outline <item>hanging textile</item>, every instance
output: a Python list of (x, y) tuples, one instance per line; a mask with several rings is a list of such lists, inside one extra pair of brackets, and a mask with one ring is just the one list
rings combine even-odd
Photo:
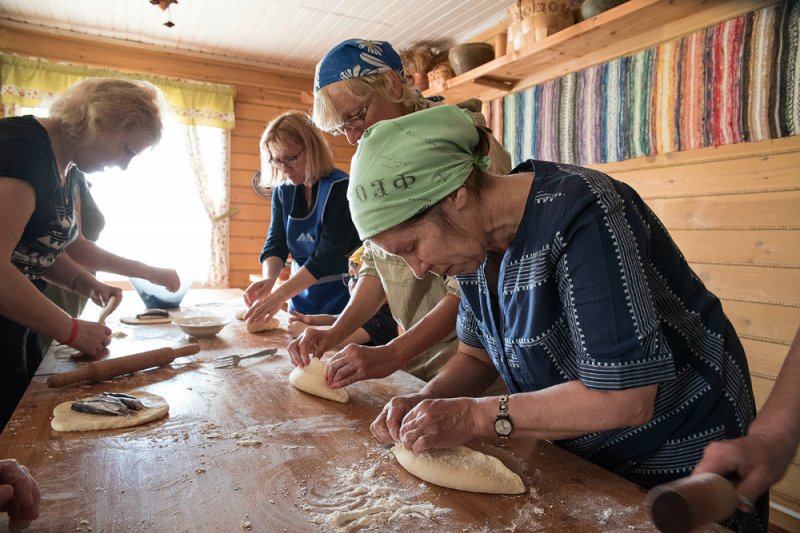
[[(224, 130), (216, 130), (215, 135), (221, 135), (223, 139), (216, 139), (212, 144), (225, 153), (219, 154), (210, 154), (204, 144), (196, 126), (183, 126), (187, 150), (200, 197), (211, 224), (211, 241), (210, 246), (211, 254), (206, 285), (216, 287), (227, 287), (229, 283), (229, 216), (230, 212), (227, 162), (229, 149), (229, 132)], [(225, 168), (220, 169), (212, 167), (221, 165)]]
[(19, 105), (29, 107), (41, 107), (45, 101), (85, 78), (96, 77), (109, 77), (146, 80), (152, 83), (162, 91), (166, 100), (181, 123), (188, 125), (212, 126), (231, 130), (235, 126), (234, 111), (234, 88), (228, 85), (212, 84), (177, 80), (143, 74), (128, 73), (109, 69), (93, 68), (20, 57), (6, 54), (0, 54), (0, 99), (3, 104)]
[(515, 164), (530, 158), (581, 164), (595, 164), (698, 148), (763, 140), (800, 134), (800, 62), (798, 48), (800, 37), (800, 2), (785, 2), (746, 14), (675, 40), (549, 81), (491, 103), (493, 121), (502, 121), (502, 139)]

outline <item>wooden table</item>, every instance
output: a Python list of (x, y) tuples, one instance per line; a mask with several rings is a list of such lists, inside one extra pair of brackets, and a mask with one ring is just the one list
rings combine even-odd
[[(170, 531), (329, 531), (371, 521), (382, 531), (653, 531), (643, 507), (644, 492), (631, 483), (543, 441), (514, 440), (500, 448), (493, 441), (473, 445), (495, 455), (521, 475), (530, 491), (515, 497), (462, 492), (429, 485), (405, 472), (369, 432), (369, 425), (390, 397), (418, 390), (422, 382), (401, 371), (384, 380), (363, 382), (349, 387), (351, 403), (341, 404), (306, 395), (286, 383), (291, 367), (285, 350), (270, 358), (245, 360), (238, 369), (214, 369), (213, 359), (232, 353), (247, 353), (266, 346), (284, 348), (290, 338), (283, 330), (252, 336), (232, 316), (244, 307), (238, 291), (190, 291), (184, 313), (208, 313), (231, 317), (231, 322), (218, 337), (199, 340), (201, 352), (171, 365), (96, 384), (49, 389), (44, 382), (46, 374), (73, 368), (80, 363), (56, 358), (51, 350), (0, 439), (0, 457), (12, 457), (29, 466), (42, 488), (42, 514), (29, 531), (157, 532)], [(170, 403), (170, 417), (133, 429), (58, 434), (49, 427), (52, 410), (57, 404), (103, 391), (128, 391), (143, 389), (163, 396)], [(107, 322), (112, 329), (127, 331), (128, 337), (113, 340), (111, 357), (188, 340), (172, 325), (120, 326), (116, 320), (126, 309), (114, 313)], [(128, 293), (124, 308), (136, 310), (137, 296)], [(83, 316), (97, 316), (99, 309), (90, 307)]]

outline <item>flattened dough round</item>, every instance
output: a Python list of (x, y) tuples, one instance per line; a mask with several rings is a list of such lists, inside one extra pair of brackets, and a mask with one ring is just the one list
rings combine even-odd
[(304, 367), (295, 367), (289, 375), (289, 383), (300, 390), (313, 395), (347, 404), (349, 400), (349, 396), (345, 388), (331, 389), (327, 384), (325, 380), (325, 376), (327, 365), (317, 358), (312, 357), (310, 364)]
[(462, 446), (452, 449), (433, 450), (419, 454), (405, 449), (401, 444), (394, 444), (392, 451), (398, 461), (408, 472), (425, 481), (444, 487), (465, 491), (498, 494), (521, 494), (525, 492), (525, 486), (520, 477), (508, 468), (498, 458)]
[(120, 322), (131, 325), (152, 324), (156, 324), (169, 323), (173, 320), (170, 316), (165, 317), (145, 317), (139, 318), (135, 316), (129, 316), (120, 318)]
[(276, 329), (280, 326), (280, 322), (278, 319), (273, 317), (269, 321), (265, 322), (254, 322), (247, 325), (247, 331), (250, 333), (256, 333), (264, 331), (268, 331)]
[(169, 413), (169, 406), (163, 397), (144, 391), (133, 391), (128, 393), (142, 401), (145, 406), (143, 410), (135, 411), (130, 416), (105, 416), (78, 412), (71, 409), (71, 405), (76, 401), (86, 400), (91, 398), (78, 399), (59, 404), (53, 411), (54, 417), (51, 421), (51, 426), (54, 430), (63, 432), (72, 431), (88, 431), (108, 429), (117, 429), (138, 426), (163, 417)]

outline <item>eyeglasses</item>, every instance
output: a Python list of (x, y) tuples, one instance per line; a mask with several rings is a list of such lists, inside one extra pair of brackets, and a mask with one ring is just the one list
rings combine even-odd
[(291, 168), (293, 168), (297, 165), (298, 159), (305, 149), (304, 147), (302, 150), (293, 156), (286, 156), (282, 158), (269, 158), (268, 163), (272, 166), (277, 166), (279, 165)]
[(336, 136), (344, 134), (346, 129), (355, 129), (363, 125), (371, 103), (372, 99), (370, 99), (365, 106), (364, 106), (354, 115), (328, 132), (332, 135)]
[(342, 277), (343, 284), (348, 287), (349, 287), (350, 282), (356, 283), (358, 279), (358, 276), (353, 276), (349, 274), (343, 274)]

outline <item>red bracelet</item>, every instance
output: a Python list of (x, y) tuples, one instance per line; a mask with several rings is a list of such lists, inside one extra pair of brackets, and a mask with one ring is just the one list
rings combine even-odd
[(72, 327), (70, 335), (62, 344), (69, 345), (76, 339), (78, 332), (79, 327), (79, 323), (76, 318), (72, 318)]

